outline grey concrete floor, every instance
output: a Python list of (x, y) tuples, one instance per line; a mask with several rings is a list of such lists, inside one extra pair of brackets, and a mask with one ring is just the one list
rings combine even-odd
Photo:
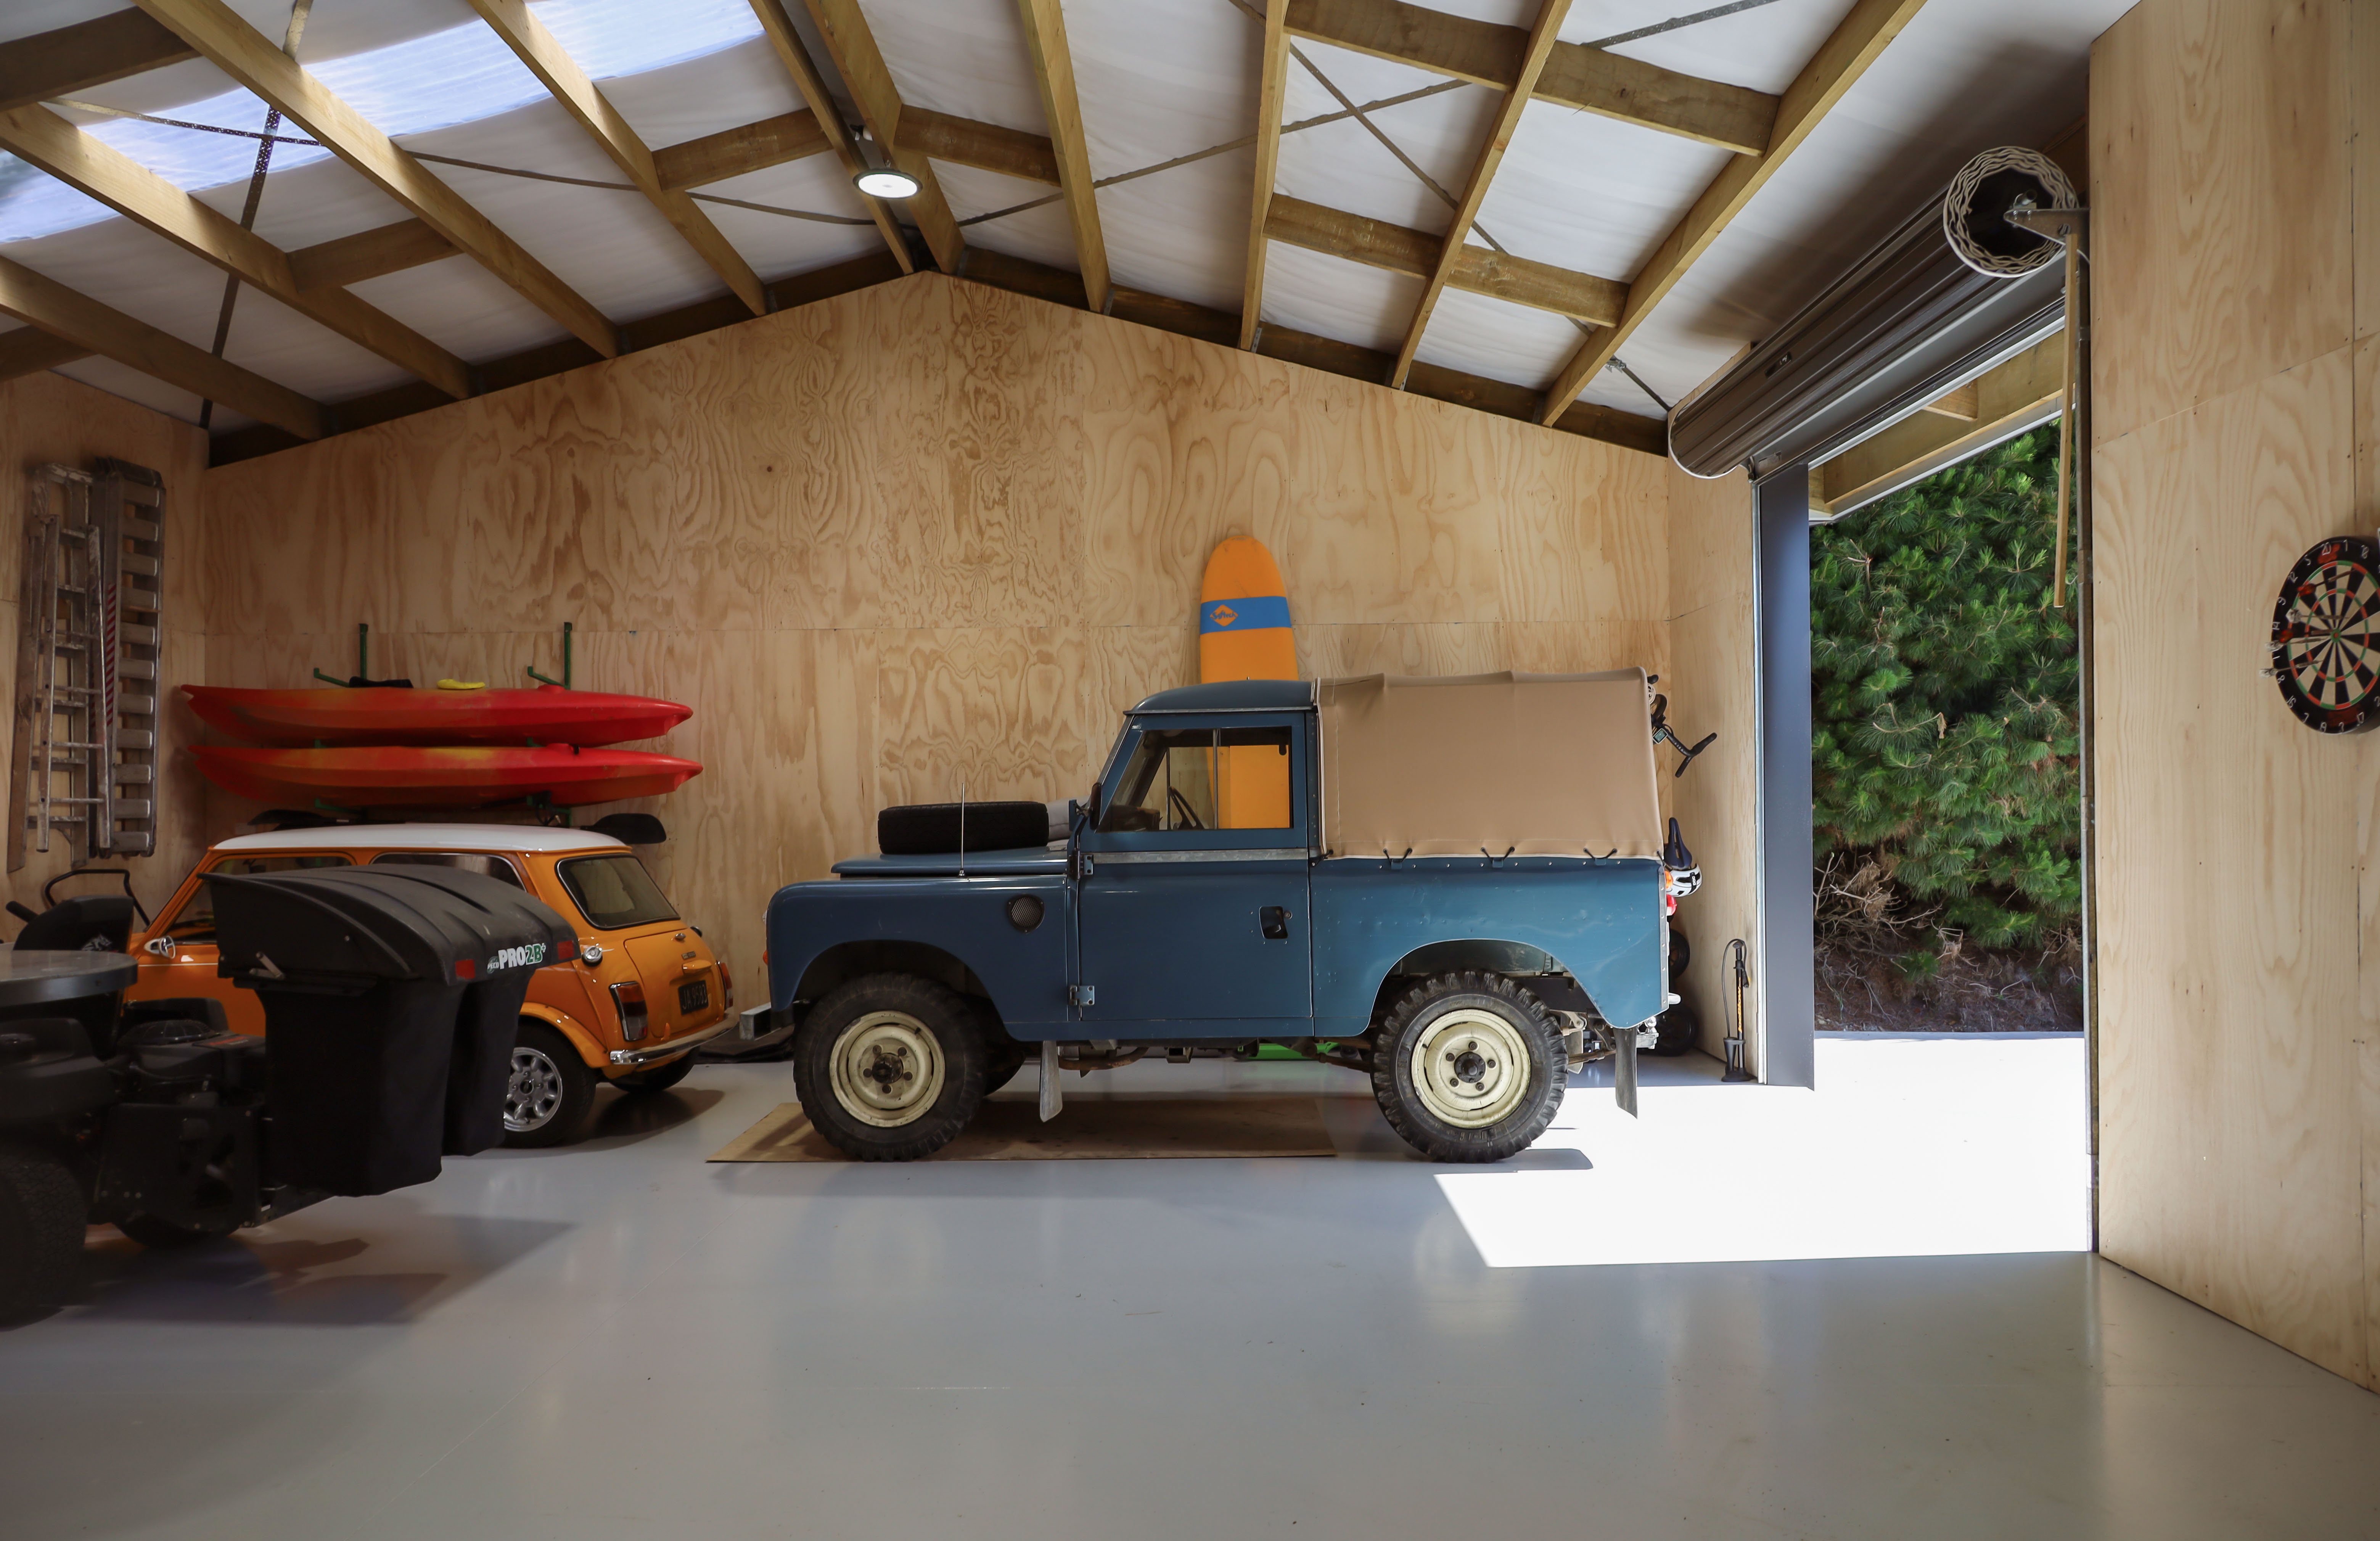
[[(0, 1335), (0, 1535), (229, 1537), (2245, 1537), (2380, 1536), (2380, 1400), (2152, 1285), (2082, 1254), (1488, 1268), (1435, 1179), (1365, 1121), (1339, 1119), (1340, 1159), (707, 1166), (703, 1158), (792, 1093), (785, 1066), (705, 1066), (672, 1095), (611, 1107), (585, 1147), (458, 1159), (435, 1184), (375, 1199), (334, 1201), (201, 1253), (153, 1255), (94, 1231), (88, 1301)], [(1223, 1086), (1361, 1090), (1361, 1081), (1311, 1066), (1135, 1067), (1113, 1082), (1127, 1094)]]

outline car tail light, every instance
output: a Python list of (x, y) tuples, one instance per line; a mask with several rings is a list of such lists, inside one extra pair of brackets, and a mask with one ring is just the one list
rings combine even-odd
[(648, 1010), (641, 983), (628, 982), (612, 985), (610, 989), (620, 1016), (623, 1041), (635, 1042), (645, 1038), (648, 1025)]
[(735, 993), (731, 972), (725, 960), (722, 959), (717, 962), (717, 966), (722, 984), (724, 1000), (723, 1006), (727, 1012), (732, 1013), (735, 1006)]

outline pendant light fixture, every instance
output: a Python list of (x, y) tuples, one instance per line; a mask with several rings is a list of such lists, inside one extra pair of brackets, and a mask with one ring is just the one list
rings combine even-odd
[(864, 126), (854, 126), (853, 141), (863, 166), (853, 176), (854, 186), (865, 196), (878, 200), (899, 200), (914, 197), (919, 190), (919, 182), (909, 174), (889, 164)]

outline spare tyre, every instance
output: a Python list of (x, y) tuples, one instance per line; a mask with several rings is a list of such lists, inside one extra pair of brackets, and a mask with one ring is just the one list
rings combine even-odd
[[(898, 806), (881, 810), (878, 818), (878, 843), (882, 855), (930, 855), (968, 851), (1009, 850), (1044, 846), (1049, 840), (1050, 816), (1047, 806), (1038, 802), (1006, 801)], [(964, 843), (962, 847), (962, 807), (964, 810)]]

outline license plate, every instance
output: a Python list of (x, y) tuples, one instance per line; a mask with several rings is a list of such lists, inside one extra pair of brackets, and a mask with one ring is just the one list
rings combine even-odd
[(680, 1014), (685, 1015), (707, 1010), (710, 1004), (708, 978), (683, 984), (678, 989), (678, 1004)]

